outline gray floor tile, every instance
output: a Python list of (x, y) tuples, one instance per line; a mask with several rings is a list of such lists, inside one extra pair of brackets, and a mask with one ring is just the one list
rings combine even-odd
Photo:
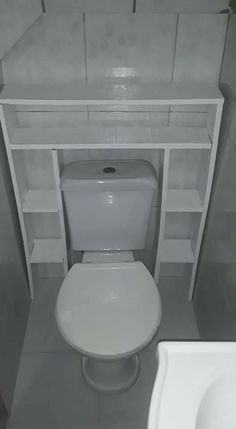
[(188, 290), (182, 278), (162, 277), (159, 284), (159, 288), (163, 305), (163, 314), (161, 328), (158, 336), (162, 339), (199, 339), (199, 333), (196, 322), (193, 305), (193, 302), (188, 300)]
[(59, 277), (55, 279), (43, 279), (39, 282), (35, 299), (32, 301), (25, 338), (23, 352), (57, 352), (64, 351), (73, 352), (74, 350), (65, 342), (58, 329), (55, 318), (55, 308), (56, 300), (62, 281)]
[(149, 345), (147, 349), (152, 351), (156, 349), (158, 342), (162, 340), (187, 340), (191, 339), (195, 340), (200, 338), (194, 313), (193, 302), (188, 300), (188, 286), (181, 277), (161, 277), (158, 286), (162, 302), (162, 318), (160, 327), (158, 333)]
[(7, 429), (96, 429), (98, 426), (98, 403), (97, 394), (90, 389), (83, 379), (80, 370), (80, 359), (78, 354), (72, 353), (29, 353), (23, 354), (19, 371), (13, 405), (12, 414)]
[(100, 395), (99, 402), (100, 400), (100, 411), (99, 424), (101, 429), (146, 429), (147, 423), (148, 413), (152, 389), (155, 378), (157, 367), (157, 362), (155, 357), (155, 353), (143, 352), (141, 355), (141, 368), (139, 377), (134, 386), (127, 391), (119, 394), (109, 395)]

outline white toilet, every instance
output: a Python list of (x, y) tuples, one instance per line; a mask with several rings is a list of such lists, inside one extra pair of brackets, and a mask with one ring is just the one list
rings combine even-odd
[(92, 387), (105, 393), (121, 391), (126, 389), (134, 383), (139, 373), (139, 359), (137, 353), (149, 343), (156, 332), (161, 320), (161, 302), (157, 287), (151, 275), (142, 262), (134, 260), (133, 250), (144, 249), (154, 192), (157, 188), (157, 181), (154, 169), (149, 162), (135, 160), (122, 161), (97, 161), (75, 162), (67, 165), (62, 172), (61, 183), (70, 238), (71, 249), (83, 251), (82, 263), (74, 264), (63, 281), (56, 304), (56, 317), (59, 328), (66, 341), (83, 355), (82, 370), (85, 378)]

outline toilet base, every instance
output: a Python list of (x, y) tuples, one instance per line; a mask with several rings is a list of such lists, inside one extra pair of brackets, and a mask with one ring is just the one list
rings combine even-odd
[(94, 389), (100, 392), (105, 393), (115, 393), (127, 390), (127, 389), (133, 385), (137, 378), (139, 374), (140, 363), (139, 358), (136, 354), (134, 356), (124, 359), (109, 361), (102, 361), (87, 357), (83, 357), (82, 362), (82, 372), (87, 383)]

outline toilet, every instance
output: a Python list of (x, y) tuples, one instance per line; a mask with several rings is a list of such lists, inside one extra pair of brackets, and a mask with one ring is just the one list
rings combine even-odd
[(82, 251), (82, 262), (73, 264), (64, 280), (59, 292), (56, 305), (56, 319), (61, 334), (70, 345), (82, 354), (82, 372), (88, 384), (98, 391), (105, 393), (119, 392), (128, 389), (137, 379), (140, 368), (139, 352), (150, 342), (157, 331), (161, 318), (161, 301), (157, 287), (149, 271), (141, 261), (135, 261), (133, 250), (144, 249), (145, 245), (153, 197), (157, 190), (157, 180), (154, 168), (149, 162), (137, 160), (123, 160), (121, 161), (83, 161), (70, 163), (63, 168), (61, 179), (61, 190), (63, 195), (64, 207), (69, 233), (70, 246), (73, 251)]

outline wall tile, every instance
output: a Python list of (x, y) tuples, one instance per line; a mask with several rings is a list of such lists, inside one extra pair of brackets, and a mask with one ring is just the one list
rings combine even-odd
[(3, 79), (2, 64), (0, 59), (0, 92), (3, 85), (4, 81), (3, 83)]
[(86, 43), (88, 75), (88, 81), (98, 80), (105, 81), (112, 79), (119, 80), (124, 78), (159, 81), (167, 81), (171, 81), (176, 27), (176, 15), (124, 15), (120, 14), (94, 15), (90, 14), (86, 16)]
[(106, 12), (132, 12), (133, 4), (133, 0), (118, 0), (120, 1), (114, 0), (45, 0), (45, 6), (47, 12), (84, 12), (82, 11), (89, 12), (101, 12), (99, 13)]
[(231, 85), (235, 88), (236, 87), (235, 83), (236, 79), (235, 77), (236, 67), (236, 57), (235, 53), (236, 43), (236, 15), (231, 15), (229, 23), (229, 24), (226, 47), (225, 52), (223, 65), (222, 69), (221, 82), (223, 83), (225, 82)]
[(179, 22), (177, 38), (176, 52), (174, 70), (174, 81), (207, 82), (214, 84), (218, 83), (223, 53), (225, 39), (227, 20), (226, 15), (205, 14), (203, 15), (197, 14), (189, 15), (185, 14), (179, 16)]
[(5, 83), (38, 84), (49, 83), (57, 84), (67, 82), (73, 83), (85, 78), (84, 34), (83, 27), (83, 17), (81, 14), (61, 15), (54, 15), (46, 14), (39, 19), (25, 34), (9, 52), (5, 57), (2, 64)]
[(5, 54), (24, 33), (32, 24), (42, 13), (41, 3), (40, 0), (10, 0), (1, 0), (0, 5), (0, 59)]
[(218, 12), (222, 10), (228, 6), (228, 0), (168, 0), (137, 0), (136, 7), (136, 12), (142, 12), (175, 13), (173, 12), (180, 13), (201, 13)]
[[(17, 215), (10, 174), (8, 166), (8, 162), (4, 148), (3, 136), (0, 129), (0, 193), (1, 197), (0, 206), (0, 351), (0, 374), (1, 396), (8, 411), (10, 412), (18, 368), (26, 326), (30, 302), (28, 283), (26, 277), (25, 268), (23, 262), (24, 258), (23, 253)], [(2, 415), (1, 413), (0, 419), (2, 425)]]

